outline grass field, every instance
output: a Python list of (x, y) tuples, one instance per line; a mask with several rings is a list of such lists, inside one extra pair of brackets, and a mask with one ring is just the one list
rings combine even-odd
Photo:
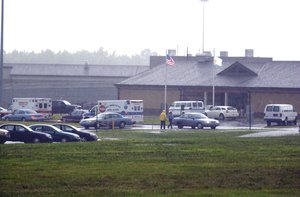
[(137, 130), (102, 130), (97, 133), (101, 138), (106, 139), (98, 142), (88, 143), (19, 144), (0, 145), (0, 196), (135, 196), (300, 196), (300, 140), (299, 136), (265, 138), (243, 138), (237, 137), (250, 131), (238, 131), (224, 132), (220, 130), (188, 130), (159, 132), (155, 133)]

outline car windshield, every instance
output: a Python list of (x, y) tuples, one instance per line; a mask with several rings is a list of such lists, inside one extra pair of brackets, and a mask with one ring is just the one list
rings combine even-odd
[(101, 113), (97, 115), (96, 118), (101, 119), (103, 119), (104, 118), (106, 114)]
[(71, 105), (72, 104), (68, 101), (65, 100), (61, 101), (67, 105)]
[(209, 118), (203, 114), (199, 114), (201, 113), (197, 114), (194, 114), (194, 117), (198, 119), (200, 119)]
[(226, 109), (231, 110), (235, 110), (237, 109), (233, 107), (229, 107)]
[(23, 125), (21, 126), (30, 131), (32, 131), (34, 130), (29, 127), (25, 125)]
[(29, 109), (23, 111), (27, 114), (36, 114), (37, 112), (33, 110)]

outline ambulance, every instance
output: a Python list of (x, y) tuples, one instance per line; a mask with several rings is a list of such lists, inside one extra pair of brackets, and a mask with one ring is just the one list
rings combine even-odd
[(86, 118), (92, 117), (100, 113), (107, 112), (115, 112), (120, 114), (131, 119), (136, 122), (143, 122), (144, 118), (143, 113), (143, 100), (98, 100), (96, 105), (87, 113), (83, 115), (84, 120)]
[(45, 118), (50, 118), (52, 113), (52, 99), (50, 98), (13, 98), (12, 101), (12, 111), (18, 110), (21, 109), (30, 109), (34, 110), (39, 113), (41, 113), (45, 115)]

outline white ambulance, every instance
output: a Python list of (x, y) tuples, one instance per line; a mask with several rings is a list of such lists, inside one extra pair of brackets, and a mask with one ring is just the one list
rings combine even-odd
[(92, 117), (98, 114), (98, 113), (109, 112), (115, 112), (127, 117), (131, 118), (134, 121), (139, 122), (143, 122), (144, 118), (143, 113), (143, 100), (98, 100), (97, 103), (89, 112), (84, 114), (83, 119)]
[(52, 99), (50, 98), (13, 98), (12, 101), (12, 111), (14, 111), (20, 109), (30, 109), (34, 110), (39, 113), (41, 113), (45, 115), (45, 118), (49, 118), (51, 117), (52, 109)]

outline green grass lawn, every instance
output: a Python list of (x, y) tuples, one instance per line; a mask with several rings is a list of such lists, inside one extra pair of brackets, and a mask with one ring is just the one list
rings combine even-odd
[(221, 132), (223, 130), (192, 130), (168, 131), (161, 133), (154, 133), (138, 130), (100, 130), (97, 134), (104, 139), (118, 139), (116, 140), (103, 140), (98, 142), (38, 144), (20, 144), (0, 145), (0, 196), (135, 196), (300, 196), (300, 136), (296, 136), (265, 138), (241, 138), (237, 137), (250, 131)]

